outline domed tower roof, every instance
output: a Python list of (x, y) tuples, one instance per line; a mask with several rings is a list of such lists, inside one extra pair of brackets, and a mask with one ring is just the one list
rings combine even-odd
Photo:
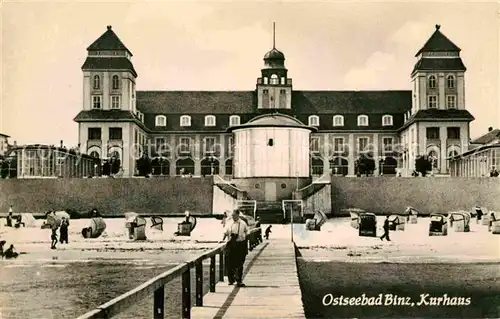
[(275, 41), (275, 23), (273, 23), (273, 48), (265, 54), (264, 59), (265, 64), (263, 69), (285, 69), (285, 57), (283, 53), (277, 49), (276, 50)]
[(264, 59), (265, 60), (272, 59), (276, 59), (285, 60), (285, 57), (283, 53), (275, 48), (273, 48), (265, 54)]
[(265, 127), (279, 127), (298, 128), (307, 129), (313, 131), (317, 131), (316, 127), (311, 127), (304, 124), (299, 120), (291, 116), (278, 113), (273, 114), (268, 114), (260, 115), (243, 124), (238, 126), (232, 126), (226, 131), (230, 132), (236, 129), (246, 128)]

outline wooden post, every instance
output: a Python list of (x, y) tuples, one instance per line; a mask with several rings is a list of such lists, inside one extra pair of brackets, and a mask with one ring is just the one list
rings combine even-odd
[(219, 254), (219, 281), (223, 282), (224, 280), (224, 271), (225, 267), (224, 258), (224, 252), (222, 249), (221, 252)]
[(196, 277), (196, 306), (203, 306), (203, 269), (202, 262), (201, 260), (196, 263), (195, 267)]
[(164, 295), (165, 293), (164, 286), (159, 287), (156, 291), (155, 289), (154, 296), (153, 318), (156, 319), (164, 319)]
[(210, 257), (210, 292), (215, 292), (216, 280), (216, 276), (215, 267), (216, 259), (215, 255)]
[(190, 269), (188, 268), (182, 275), (182, 318), (185, 319), (191, 319), (191, 280)]

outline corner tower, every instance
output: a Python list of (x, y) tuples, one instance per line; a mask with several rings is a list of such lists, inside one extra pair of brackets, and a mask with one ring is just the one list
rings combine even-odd
[(275, 23), (273, 23), (273, 48), (264, 55), (264, 66), (261, 70), (261, 76), (257, 81), (258, 109), (291, 109), (292, 80), (287, 77), (287, 70), (285, 66), (285, 55), (276, 48), (275, 41)]
[(107, 30), (95, 41), (87, 48), (88, 54), (86, 59), (82, 67), (83, 75), (83, 110), (126, 110), (136, 113), (135, 106), (135, 86), (137, 74), (131, 61), (132, 54), (113, 31), (111, 26), (107, 26)]
[(425, 109), (438, 109), (443, 110), (452, 109), (465, 110), (465, 86), (464, 75), (466, 68), (460, 56), (461, 49), (445, 36), (440, 30), (440, 25), (436, 25), (435, 31), (421, 49), (417, 52), (416, 56), (418, 60), (414, 67), (411, 76), (413, 87), (413, 93), (412, 113)]

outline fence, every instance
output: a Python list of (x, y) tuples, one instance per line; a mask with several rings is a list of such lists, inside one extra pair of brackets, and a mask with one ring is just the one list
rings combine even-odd
[[(196, 286), (195, 290), (196, 298), (196, 306), (203, 306), (203, 260), (210, 258), (209, 288), (211, 292), (215, 292), (217, 279), (216, 272), (216, 256), (219, 255), (219, 281), (224, 281), (224, 276), (225, 254), (226, 244), (223, 244), (200, 256), (194, 258), (189, 261), (179, 265), (153, 278), (134, 289), (116, 298), (77, 318), (78, 319), (95, 319), (110, 318), (122, 312), (139, 301), (153, 294), (154, 298), (153, 315), (153, 319), (161, 319), (165, 318), (165, 285), (171, 281), (181, 276), (182, 278), (182, 319), (191, 319), (191, 274), (190, 270), (194, 265), (196, 276)], [(249, 251), (261, 243), (261, 228), (256, 228), (251, 230), (247, 238)]]

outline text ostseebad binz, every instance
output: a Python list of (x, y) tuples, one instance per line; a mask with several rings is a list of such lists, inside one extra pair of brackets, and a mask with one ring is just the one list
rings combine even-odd
[(428, 293), (420, 295), (420, 300), (416, 302), (410, 297), (405, 297), (392, 294), (380, 294), (377, 296), (373, 296), (369, 297), (363, 294), (359, 297), (346, 297), (342, 295), (335, 297), (331, 294), (326, 294), (323, 298), (322, 302), (324, 306), (412, 306), (467, 306), (471, 304), (471, 297), (451, 297), (446, 294), (439, 296), (431, 296)]

